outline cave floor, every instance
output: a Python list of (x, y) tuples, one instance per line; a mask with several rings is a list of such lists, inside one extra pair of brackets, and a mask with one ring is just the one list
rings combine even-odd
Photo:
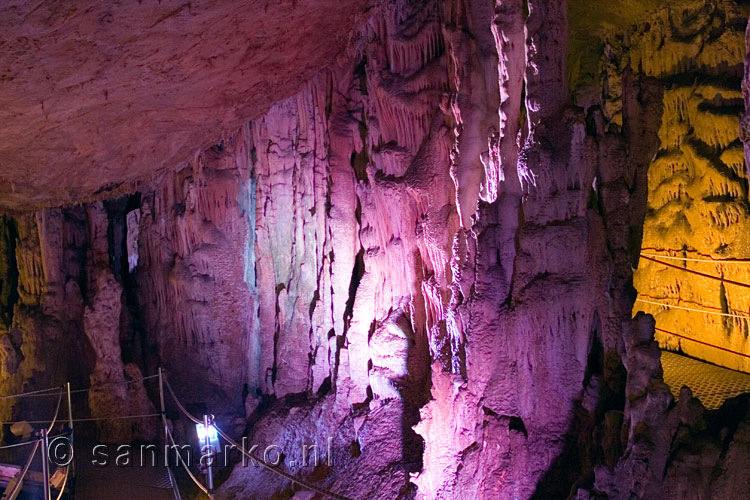
[(707, 409), (715, 409), (721, 406), (726, 400), (743, 393), (750, 392), (750, 375), (718, 366), (671, 352), (663, 350), (661, 354), (661, 359), (664, 372), (664, 381), (668, 384), (673, 395), (677, 400), (681, 386), (687, 385)]
[(76, 460), (76, 469), (77, 473), (75, 491), (75, 500), (174, 500), (166, 467), (139, 466), (135, 465), (127, 466), (118, 466), (111, 464), (104, 466), (93, 465), (90, 460)]

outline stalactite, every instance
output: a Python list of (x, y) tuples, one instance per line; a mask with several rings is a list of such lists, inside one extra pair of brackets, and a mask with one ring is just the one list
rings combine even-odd
[(136, 271), (137, 300), (143, 307), (147, 344), (155, 346), (155, 351), (147, 361), (147, 368), (152, 371), (160, 365), (169, 369), (177, 385), (199, 373), (204, 375), (204, 384), (186, 384), (196, 391), (186, 395), (187, 401), (200, 401), (227, 412), (241, 415), (245, 412), (241, 388), (246, 384), (251, 388), (259, 387), (257, 372), (249, 370), (256, 365), (250, 352), (255, 313), (253, 290), (245, 280), (247, 244), (252, 239), (248, 217), (239, 201), (246, 192), (251, 170), (249, 130), (243, 128), (217, 146), (206, 150), (189, 165), (163, 179), (156, 187), (141, 193), (140, 220), (137, 232), (138, 265)]
[[(676, 405), (662, 377), (653, 321), (641, 314), (632, 319), (633, 283), (645, 299), (736, 314), (739, 318), (703, 317), (682, 327), (717, 332), (711, 339), (738, 351), (747, 348), (750, 298), (715, 280), (703, 285), (637, 257), (640, 247), (675, 256), (739, 256), (746, 247), (747, 175), (738, 137), (739, 11), (730, 0), (656, 8), (626, 31), (603, 30), (602, 85), (582, 89), (568, 70), (568, 45), (576, 4), (549, 0), (388, 0), (372, 4), (335, 62), (234, 133), (224, 133), (179, 166), (171, 165), (130, 197), (80, 207), (21, 214), (6, 235), (0, 221), (0, 276), (7, 261), (17, 268), (17, 299), (0, 282), (0, 390), (20, 389), (40, 369), (51, 384), (65, 375), (47, 358), (65, 349), (71, 354), (90, 353), (78, 371), (93, 383), (118, 382), (121, 391), (92, 390), (88, 404), (93, 417), (119, 411), (132, 399), (141, 412), (153, 412), (139, 378), (163, 365), (184, 402), (202, 405), (252, 439), (296, 451), (300, 440), (322, 444), (335, 465), (287, 470), (352, 498), (593, 498), (605, 491), (609, 498), (666, 497), (690, 476), (681, 467), (692, 463), (721, 488), (727, 459), (711, 454), (683, 461), (682, 435), (701, 435), (695, 446), (738, 446), (728, 434), (717, 438), (701, 421), (704, 413), (686, 392)], [(236, 467), (219, 489), (217, 497), (303, 496), (281, 479), (259, 468)], [(101, 426), (104, 439), (154, 438), (152, 427)], [(720, 263), (693, 264), (682, 262), (733, 281), (748, 281), (745, 269)], [(684, 321), (678, 309), (663, 304), (649, 309), (660, 320)], [(684, 341), (656, 334), (666, 347), (687, 349)], [(0, 416), (10, 418), (21, 410), (2, 403)], [(131, 362), (142, 328), (139, 368)]]
[[(737, 144), (739, 124), (738, 100), (741, 94), (726, 80), (736, 77), (741, 59), (739, 33), (732, 27), (716, 38), (710, 35), (714, 21), (740, 17), (728, 3), (703, 11), (695, 11), (690, 21), (691, 38), (701, 40), (702, 44), (679, 40), (677, 34), (688, 18), (668, 14), (669, 9), (660, 11), (652, 23), (635, 28), (636, 32), (649, 32), (619, 58), (624, 61), (630, 58), (630, 65), (642, 65), (642, 71), (665, 81), (664, 110), (660, 132), (661, 151), (649, 169), (649, 211), (644, 228), (644, 247), (689, 248), (709, 256), (720, 250), (724, 257), (743, 257), (747, 239), (744, 235), (747, 218), (744, 161)], [(721, 345), (729, 345), (730, 340), (724, 340), (692, 320), (693, 313), (666, 313), (644, 307), (647, 311), (657, 313), (657, 323), (669, 330), (678, 330), (694, 337), (711, 338)], [(648, 293), (672, 271), (660, 272), (658, 281), (654, 276), (660, 266), (648, 264), (640, 267), (634, 279), (639, 292)], [(694, 355), (707, 356), (714, 362), (729, 364), (736, 369), (746, 362), (720, 355), (716, 350), (702, 348), (697, 345), (687, 345), (683, 348)], [(715, 288), (701, 280), (687, 280), (671, 298), (683, 299), (703, 290)], [(717, 306), (719, 293), (702, 296), (704, 306)], [(661, 46), (655, 50), (645, 42), (658, 40)], [(660, 334), (656, 338), (661, 342), (671, 341), (666, 335)], [(724, 81), (711, 76), (722, 72)], [(738, 290), (729, 290), (731, 296), (737, 295)], [(740, 275), (739, 281), (747, 280), (748, 276)]]

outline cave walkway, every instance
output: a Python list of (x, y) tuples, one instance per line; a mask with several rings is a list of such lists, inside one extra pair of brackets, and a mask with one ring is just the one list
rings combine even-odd
[[(203, 458), (215, 455), (220, 436), (230, 445), (267, 470), (311, 492), (336, 500), (352, 500), (346, 496), (334, 493), (286, 472), (256, 456), (219, 427), (211, 414), (204, 414), (202, 420), (192, 415), (179, 400), (160, 367), (158, 373), (142, 380), (158, 378), (159, 385), (160, 413), (82, 418), (74, 418), (71, 394), (87, 393), (91, 388), (71, 390), (70, 384), (19, 394), (0, 396), (7, 399), (33, 396), (58, 397), (55, 412), (51, 420), (4, 422), (4, 424), (25, 424), (34, 435), (33, 439), (0, 447), (0, 451), (17, 451), (16, 448), (34, 446), (25, 457), (25, 466), (8, 466), (6, 492), (1, 496), (15, 499), (19, 495), (33, 494), (29, 484), (24, 486), (24, 478), (29, 483), (38, 476), (38, 482), (45, 498), (88, 500), (181, 500), (180, 489), (170, 466), (172, 449), (175, 453), (176, 465), (181, 465), (188, 479), (211, 499), (214, 486), (211, 461), (204, 463)], [(74, 422), (88, 423), (105, 420), (135, 419), (161, 417), (164, 433), (164, 449), (160, 450), (152, 444), (137, 444), (107, 445), (91, 441), (90, 433), (84, 432), (83, 441), (73, 440)], [(191, 470), (191, 464), (182, 457), (182, 447), (176, 443), (166, 416), (165, 387), (182, 416), (195, 425), (201, 446), (200, 470), (206, 474), (206, 485)], [(39, 475), (30, 469), (38, 451), (42, 471)], [(60, 409), (66, 396), (67, 419), (61, 418)], [(49, 436), (56, 426), (62, 426), (62, 433)], [(30, 423), (45, 424), (42, 429), (34, 431)], [(58, 494), (54, 497), (49, 496), (56, 488)], [(51, 476), (50, 466), (57, 466)]]
[(77, 473), (74, 500), (171, 500), (175, 499), (166, 466), (141, 466), (141, 464), (126, 466), (118, 466), (111, 463), (105, 466), (96, 466), (93, 460), (84, 459), (76, 461)]
[(680, 388), (686, 385), (692, 390), (693, 396), (698, 398), (707, 409), (717, 409), (728, 399), (750, 391), (750, 375), (715, 365), (662, 349), (661, 358), (664, 374), (664, 380), (669, 386), (674, 397), (678, 400)]

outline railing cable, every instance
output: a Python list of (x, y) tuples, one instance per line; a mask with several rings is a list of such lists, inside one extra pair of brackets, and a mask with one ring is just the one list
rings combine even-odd
[(6, 445), (0, 446), (0, 450), (10, 449), (34, 444), (38, 441), (34, 440), (30, 440), (32, 441), (27, 441)]
[[(0, 396), (0, 400), (27, 397), (49, 397), (57, 395), (57, 391), (62, 390), (64, 386), (58, 386), (15, 394)], [(75, 389), (70, 391), (71, 394), (77, 394), (91, 391), (93, 389), (111, 386), (115, 386), (154, 379), (158, 377), (158, 374), (156, 374), (132, 380), (125, 380), (121, 382), (106, 382), (101, 384), (97, 384), (86, 388)]]
[(64, 494), (67, 483), (69, 478), (70, 468), (69, 466), (65, 466), (65, 475), (61, 484), (58, 495), (56, 500), (61, 500)]
[(748, 320), (750, 317), (731, 313), (726, 313), (682, 306), (669, 304), (662, 302), (648, 300), (637, 298), (635, 302), (638, 302), (670, 308), (690, 311), (703, 313), (705, 314), (722, 316), (723, 317), (729, 317)]
[[(158, 417), (161, 413), (150, 413), (148, 414), (118, 416), (115, 415), (111, 416), (100, 417), (80, 418), (72, 419), (72, 422), (86, 422), (105, 421), (127, 419), (136, 419)], [(29, 421), (22, 420), (18, 421), (10, 421), (0, 422), (0, 425), (10, 425), (25, 422), (31, 424), (46, 424), (50, 422), (49, 420), (43, 420)]]
[(172, 445), (177, 452), (176, 454), (178, 462), (183, 466), (190, 478), (204, 493), (208, 494), (208, 490), (194, 475), (182, 458), (177, 445), (171, 433), (171, 431), (167, 430), (166, 434), (172, 444)]
[(680, 338), (700, 344), (711, 347), (733, 354), (747, 358), (750, 358), (750, 354), (743, 353), (726, 348), (715, 345), (679, 334), (661, 328), (655, 327), (655, 330), (660, 332)]
[(119, 382), (107, 382), (100, 384), (93, 385), (87, 388), (83, 388), (71, 390), (71, 394), (76, 394), (88, 392), (92, 390), (110, 386), (117, 386), (141, 381), (145, 381), (157, 378), (159, 374), (156, 374), (132, 380), (127, 380)]
[(54, 391), (57, 391), (61, 389), (61, 387), (54, 387), (32, 391), (10, 395), (0, 396), (0, 400), (10, 399), (17, 398), (33, 396), (47, 397), (55, 395)]
[[(230, 444), (237, 448), (246, 457), (257, 462), (263, 467), (271, 472), (280, 476), (304, 488), (324, 496), (338, 500), (351, 500), (350, 498), (325, 490), (285, 472), (247, 451), (238, 443), (223, 431), (214, 423), (214, 427), (219, 435), (225, 439)], [(196, 423), (203, 423), (187, 411), (177, 398), (167, 379), (163, 379), (178, 408), (186, 417)]]
[(29, 469), (33, 460), (35, 454), (40, 445), (40, 441), (38, 438), (35, 442), (35, 445), (26, 462), (20, 473), (16, 477), (16, 482), (14, 486), (7, 496), (7, 498), (15, 498), (16, 495), (20, 490), (23, 480)]
[(59, 393), (57, 404), (53, 418), (47, 430), (48, 435), (52, 430), (57, 421), (62, 400), (63, 393), (62, 388)]
[[(31, 445), (35, 444), (39, 439), (31, 440), (12, 444), (0, 446), (0, 450), (2, 450)], [(59, 437), (66, 436), (68, 435), (66, 433), (62, 433), (54, 436), (50, 436), (48, 439), (53, 440)]]
[(247, 451), (238, 443), (225, 433), (217, 426), (214, 424), (218, 434), (224, 438), (227, 442), (238, 449), (243, 455), (252, 460), (254, 460), (266, 469), (304, 488), (324, 496), (339, 500), (352, 500), (345, 496), (334, 493), (318, 487), (300, 479), (279, 469)]
[(684, 257), (646, 253), (641, 253), (641, 256), (657, 258), (669, 260), (675, 260), (693, 262), (698, 262), (718, 264), (731, 264), (750, 265), (750, 260), (732, 259), (716, 259), (706, 258)]
[(645, 255), (641, 253), (641, 257), (647, 260), (672, 268), (673, 268), (689, 273), (700, 276), (719, 281), (729, 284), (746, 288), (750, 288), (750, 284), (735, 281), (690, 269), (666, 262), (661, 261)]
[(169, 382), (165, 376), (164, 382), (174, 401), (179, 410), (189, 419), (194, 423), (198, 424), (202, 424), (202, 420), (196, 418), (186, 410), (177, 397)]

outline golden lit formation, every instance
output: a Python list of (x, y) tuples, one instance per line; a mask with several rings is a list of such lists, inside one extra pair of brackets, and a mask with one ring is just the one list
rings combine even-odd
[(647, 74), (664, 81), (663, 116), (659, 134), (661, 146), (648, 171), (648, 201), (643, 234), (642, 255), (633, 280), (639, 295), (634, 310), (652, 313), (656, 319), (656, 338), (662, 348), (674, 350), (733, 369), (750, 372), (750, 238), (750, 224), (747, 180), (742, 143), (738, 140), (739, 123), (744, 107), (739, 83), (744, 55), (743, 29), (728, 29), (717, 37), (708, 26), (692, 35), (696, 38), (688, 42), (678, 33), (667, 33), (662, 19), (640, 27), (641, 36), (630, 60)]

